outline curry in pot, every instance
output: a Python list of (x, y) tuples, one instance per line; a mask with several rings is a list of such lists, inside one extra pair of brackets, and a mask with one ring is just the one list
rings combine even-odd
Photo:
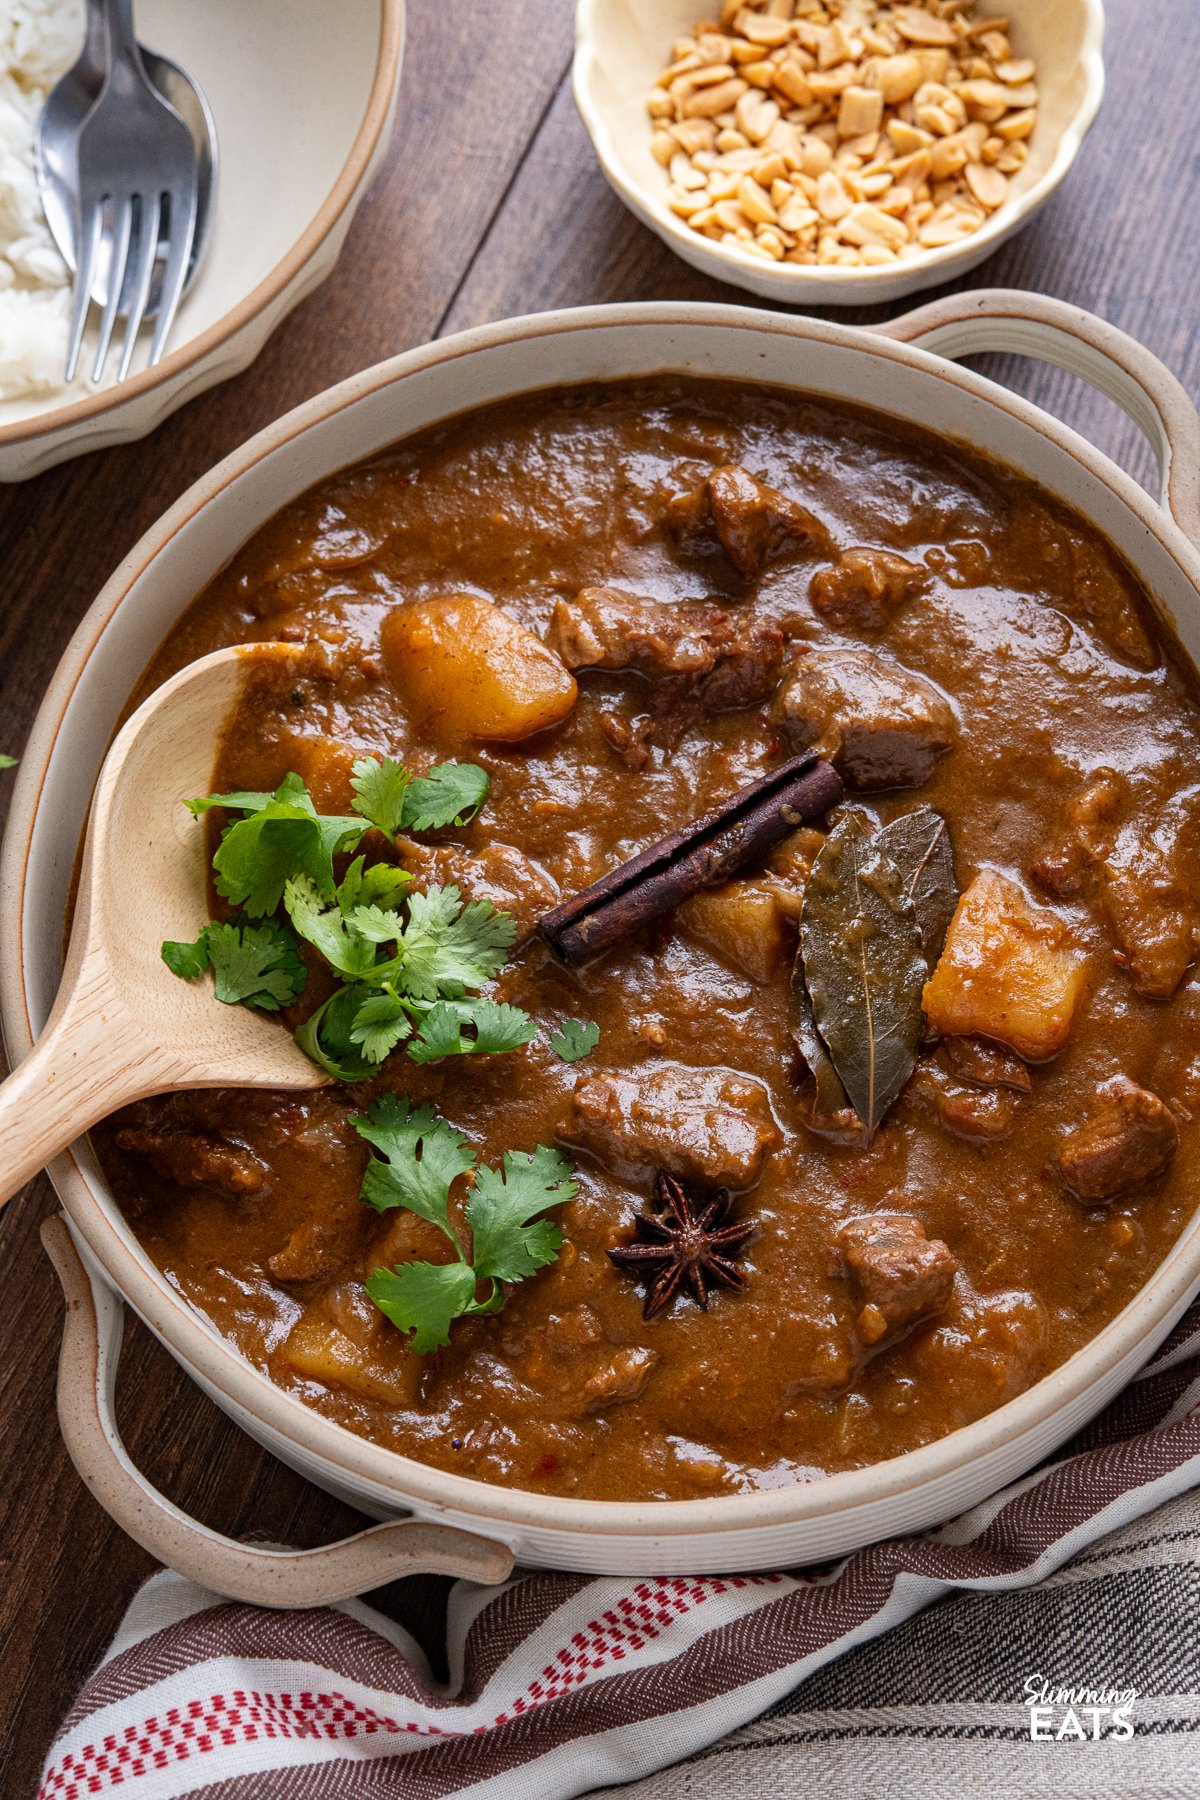
[[(529, 396), (453, 420), (318, 486), (261, 529), (183, 617), (144, 684), (223, 644), (271, 643), (223, 737), (207, 831), (218, 861), (214, 911), (243, 983), (208, 941), (167, 947), (179, 972), (272, 1007), (339, 1079), (305, 1096), (226, 1091), (174, 1095), (133, 1106), (96, 1133), (103, 1164), (143, 1243), (173, 1284), (273, 1379), (348, 1428), (438, 1467), (538, 1492), (612, 1499), (691, 1498), (817, 1479), (924, 1445), (1008, 1401), (1085, 1344), (1144, 1284), (1197, 1205), (1200, 783), (1195, 680), (1135, 579), (1092, 528), (1008, 471), (884, 417), (785, 392), (666, 378)], [(272, 818), (304, 866), (257, 882)], [(666, 837), (654, 875), (635, 860)]]

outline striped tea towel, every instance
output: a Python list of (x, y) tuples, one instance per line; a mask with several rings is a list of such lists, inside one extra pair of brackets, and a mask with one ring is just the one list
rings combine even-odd
[(636, 1800), (738, 1800), (740, 1796), (820, 1795), (822, 1800), (985, 1800), (1052, 1794), (1060, 1800), (1171, 1800), (1200, 1793), (1199, 1506), (1183, 1496), (1200, 1483), (1200, 1306), (1194, 1307), (1141, 1376), (1053, 1462), (941, 1529), (876, 1545), (816, 1573), (649, 1580), (528, 1573), (495, 1590), (456, 1584), (447, 1615), (450, 1681), (440, 1686), (410, 1634), (361, 1602), (286, 1614), (230, 1603), (164, 1571), (136, 1595), (108, 1655), (79, 1696), (47, 1758), (40, 1800), (117, 1794), (124, 1800), (431, 1800), (458, 1793), (556, 1800), (634, 1781)]

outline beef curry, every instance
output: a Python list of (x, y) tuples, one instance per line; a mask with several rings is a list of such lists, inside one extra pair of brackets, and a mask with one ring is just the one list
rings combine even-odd
[[(143, 1244), (174, 1285), (272, 1379), (350, 1429), (436, 1466), (511, 1486), (600, 1499), (690, 1498), (816, 1479), (924, 1445), (1011, 1399), (1086, 1343), (1144, 1284), (1194, 1211), (1199, 1190), (1200, 764), (1194, 677), (1133, 576), (1094, 530), (1012, 473), (884, 417), (789, 393), (667, 377), (524, 397), (447, 423), (319, 485), (262, 528), (183, 617), (143, 686), (220, 645), (264, 640), (298, 646), (295, 667), (263, 665), (223, 739), (215, 788), (269, 791), (295, 771), (323, 814), (349, 812), (355, 759), (392, 756), (412, 770), (469, 761), (491, 777), (486, 801), (470, 823), (397, 833), (386, 850), (420, 889), (449, 884), (512, 915), (516, 944), (487, 993), (530, 1016), (537, 1035), (500, 1055), (388, 1056), (364, 1081), (296, 1095), (217, 1090), (139, 1103), (96, 1132), (101, 1158)], [(375, 1210), (360, 1199), (372, 1151), (354, 1122), (391, 1093), (430, 1107), (486, 1165), (546, 1145), (573, 1168), (574, 1196), (553, 1206), (562, 1246), (424, 1355), (369, 1296), (372, 1272), (447, 1257), (446, 1237), (410, 1209)], [(563, 960), (537, 928), (546, 915), (668, 833), (813, 748), (844, 780), (843, 803), (799, 823), (726, 881), (688, 893), (591, 959)], [(868, 1068), (855, 958), (875, 981)], [(293, 1024), (326, 994), (318, 974), (291, 1014)]]

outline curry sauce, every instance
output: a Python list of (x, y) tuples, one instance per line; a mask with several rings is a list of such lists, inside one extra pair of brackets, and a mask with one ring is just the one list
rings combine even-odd
[[(406, 1455), (491, 1482), (595, 1499), (687, 1498), (805, 1481), (905, 1452), (986, 1414), (1072, 1355), (1132, 1298), (1190, 1218), (1198, 1200), (1200, 773), (1194, 679), (1134, 578), (1093, 529), (1012, 473), (904, 424), (802, 395), (667, 377), (527, 396), (444, 424), (306, 493), (249, 541), (171, 632), (144, 686), (223, 644), (276, 640), (305, 647), (299, 675), (263, 674), (225, 734), (214, 789), (269, 789), (295, 769), (324, 810), (345, 812), (354, 757), (391, 754), (418, 770), (453, 756), (480, 762), (492, 777), (488, 802), (472, 824), (400, 841), (417, 885), (448, 881), (513, 913), (523, 940), (493, 989), (539, 1021), (538, 1038), (517, 1052), (416, 1065), (396, 1053), (370, 1082), (297, 1096), (221, 1090), (139, 1103), (94, 1134), (119, 1199), (157, 1265), (250, 1359), (327, 1416)], [(926, 805), (947, 821), (961, 901), (938, 970), (916, 1067), (869, 1142), (819, 1107), (793, 1032), (790, 981), (805, 883), (839, 812), (798, 830), (763, 862), (577, 970), (560, 963), (534, 930), (547, 910), (810, 744), (834, 759), (872, 829)], [(369, 1151), (349, 1121), (384, 1089), (431, 1101), (487, 1161), (541, 1144), (566, 1146), (579, 1176), (557, 1261), (509, 1290), (501, 1312), (456, 1324), (449, 1349), (418, 1358), (361, 1286), (375, 1267), (439, 1254), (433, 1229), (409, 1213), (375, 1214), (358, 1199)], [(662, 1168), (757, 1228), (740, 1259), (746, 1286), (644, 1315), (642, 1291), (607, 1254), (629, 1243)], [(539, 643), (546, 681), (482, 652), (472, 683), (437, 680), (496, 610)], [(1016, 930), (1055, 947), (1065, 971), (1051, 1019), (1044, 958), (964, 982)], [(547, 1035), (567, 1017), (597, 1021), (599, 1044), (575, 1064), (554, 1054)], [(1021, 993), (1020, 1034), (995, 1011)]]

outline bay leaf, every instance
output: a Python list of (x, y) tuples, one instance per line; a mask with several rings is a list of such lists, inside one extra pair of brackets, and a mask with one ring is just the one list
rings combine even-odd
[(800, 925), (800, 946), (813, 1020), (868, 1139), (910, 1075), (923, 1034), (922, 991), (928, 973), (915, 906), (899, 868), (860, 814), (848, 813), (829, 834), (805, 886)]
[(794, 963), (790, 991), (790, 1025), (793, 1038), (815, 1084), (814, 1109), (817, 1114), (834, 1115), (850, 1110), (850, 1103), (844, 1087), (817, 1028), (807, 987), (802, 956), (798, 950)]
[(898, 817), (877, 834), (877, 842), (897, 866), (915, 910), (921, 933), (923, 951), (930, 975), (939, 959), (959, 897), (952, 842), (947, 822), (935, 809), (924, 805)]

